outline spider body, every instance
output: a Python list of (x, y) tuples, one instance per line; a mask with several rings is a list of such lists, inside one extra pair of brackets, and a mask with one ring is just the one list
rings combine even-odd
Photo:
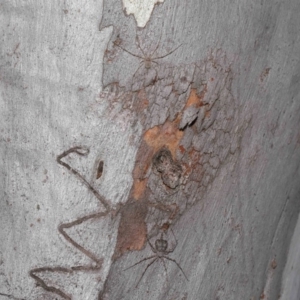
[(162, 253), (166, 252), (167, 248), (168, 248), (168, 244), (167, 240), (162, 239), (162, 235), (161, 238), (156, 240), (155, 243), (155, 248), (157, 252), (162, 252)]
[(173, 252), (177, 246), (177, 241), (175, 236), (172, 230), (171, 230), (175, 240), (175, 244), (169, 251), (168, 248), (168, 241), (164, 239), (163, 238), (163, 234), (162, 232), (160, 238), (155, 240), (155, 246), (153, 246), (153, 245), (149, 239), (147, 239), (149, 244), (151, 248), (154, 253), (154, 255), (145, 258), (139, 261), (133, 265), (125, 269), (126, 270), (130, 269), (141, 263), (141, 262), (153, 259), (146, 267), (136, 285), (137, 288), (139, 284), (145, 274), (147, 270), (152, 264), (158, 260), (161, 260), (166, 273), (167, 275), (167, 270), (166, 265), (164, 259), (168, 260), (176, 264), (176, 265), (180, 270), (188, 282), (188, 279), (183, 270), (177, 261), (167, 256), (168, 254)]
[(136, 40), (138, 47), (141, 51), (142, 55), (137, 54), (132, 52), (121, 46), (119, 42), (115, 42), (114, 45), (115, 45), (127, 53), (131, 55), (140, 59), (140, 65), (135, 72), (133, 76), (134, 77), (141, 67), (143, 62), (145, 70), (149, 70), (151, 68), (152, 64), (153, 63), (158, 65), (157, 59), (158, 60), (164, 58), (170, 55), (178, 49), (181, 45), (181, 44), (174, 49), (167, 53), (163, 55), (159, 56), (155, 56), (155, 54), (159, 46), (161, 38), (161, 36), (160, 35), (159, 41), (155, 48), (153, 52), (148, 55), (146, 53), (141, 46), (140, 43), (138, 36), (136, 36)]

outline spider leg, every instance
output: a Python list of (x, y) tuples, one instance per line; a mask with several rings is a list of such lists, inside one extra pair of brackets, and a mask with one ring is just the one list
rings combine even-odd
[(132, 264), (129, 268), (128, 266), (126, 269), (123, 270), (125, 271), (137, 265), (142, 262), (153, 258), (157, 256), (156, 255), (152, 255), (152, 256), (145, 258), (141, 260), (133, 265)]
[(162, 30), (160, 36), (160, 37), (158, 42), (154, 50), (150, 55), (150, 58), (152, 58), (152, 54), (153, 56), (156, 52), (159, 46), (161, 40), (162, 34)]
[(71, 172), (81, 181), (87, 186), (101, 203), (102, 203), (106, 210), (110, 210), (110, 206), (107, 200), (97, 192), (95, 188), (85, 179), (83, 175), (81, 175), (78, 171), (74, 169), (67, 163), (61, 160), (65, 157), (71, 153), (75, 153), (81, 156), (85, 156), (89, 154), (89, 149), (85, 147), (81, 147), (77, 146), (79, 147), (73, 147), (68, 150), (57, 156), (57, 163), (68, 169)]
[[(179, 210), (179, 208), (177, 204), (166, 205), (161, 203), (153, 203), (149, 201), (147, 203), (148, 206), (153, 207), (161, 211), (166, 212), (169, 214), (169, 219), (174, 219), (177, 214)], [(174, 208), (175, 205), (175, 210)]]
[(78, 225), (90, 219), (95, 219), (100, 218), (106, 216), (109, 212), (100, 212), (102, 213), (97, 213), (86, 216), (69, 223), (61, 224), (58, 228), (59, 232), (63, 235), (64, 238), (76, 248), (97, 264), (93, 266), (75, 266), (70, 268), (60, 267), (45, 267), (37, 268), (30, 270), (29, 274), (37, 283), (40, 286), (45, 290), (56, 294), (64, 298), (64, 299), (71, 300), (71, 296), (67, 294), (61, 290), (53, 286), (47, 285), (45, 281), (36, 274), (39, 273), (49, 272), (62, 273), (68, 273), (70, 274), (76, 271), (83, 271), (85, 272), (98, 271), (102, 266), (103, 259), (99, 259), (92, 253), (80, 245), (71, 238), (63, 229), (74, 227), (72, 226)]
[(23, 298), (17, 298), (13, 296), (8, 294), (0, 293), (0, 296), (4, 296), (12, 299), (19, 300), (26, 300)]
[(49, 292), (54, 293), (60, 296), (65, 299), (70, 300), (72, 299), (70, 295), (67, 294), (61, 290), (53, 286), (47, 285), (44, 280), (39, 277), (36, 273), (51, 272), (57, 272), (68, 273), (72, 273), (72, 270), (66, 268), (58, 267), (52, 267), (54, 268), (48, 267), (41, 267), (43, 268), (38, 268), (30, 270), (29, 274), (37, 283), (37, 285), (41, 287), (45, 290)]
[(135, 76), (138, 71), (142, 66), (143, 61), (142, 60), (139, 64), (139, 66), (133, 75), (132, 78), (135, 78)]
[(154, 253), (157, 253), (157, 251), (150, 241), (150, 240), (147, 236), (147, 240), (151, 248)]
[[(143, 49), (140, 44), (140, 40), (137, 34), (136, 33), (136, 38), (137, 44), (142, 53), (145, 58), (146, 56), (146, 55)], [(140, 58), (142, 58), (141, 56)]]
[(178, 242), (172, 229), (171, 227), (171, 231), (173, 235), (175, 240), (175, 244), (173, 248), (170, 250), (166, 251), (166, 253), (172, 253), (175, 249), (177, 246)]
[(104, 217), (109, 213), (107, 212), (99, 212), (101, 213), (96, 213), (82, 217), (72, 222), (68, 223), (64, 223), (59, 225), (58, 230), (68, 242), (96, 263), (97, 268), (101, 268), (102, 261), (103, 260), (98, 258), (92, 253), (80, 245), (71, 238), (64, 230), (80, 224), (88, 220), (93, 219), (97, 219), (103, 217)]
[(175, 263), (179, 269), (180, 269), (187, 281), (189, 281), (183, 270), (180, 265), (179, 265), (175, 259), (172, 259), (166, 256), (162, 256), (162, 257)]
[(168, 276), (167, 268), (165, 263), (163, 259), (163, 257), (159, 257), (162, 262), (166, 273), (167, 283), (169, 283)]
[(161, 59), (171, 54), (177, 50), (178, 48), (182, 46), (182, 44), (181, 44), (174, 49), (168, 53), (164, 55), (157, 57), (152, 58), (153, 60), (160, 59)]
[(75, 266), (70, 268), (60, 267), (45, 267), (37, 268), (30, 270), (29, 274), (37, 283), (40, 286), (45, 290), (56, 294), (64, 298), (64, 299), (71, 300), (71, 296), (67, 294), (60, 289), (53, 286), (47, 285), (45, 281), (36, 274), (47, 272), (72, 273), (75, 271), (95, 271), (99, 270), (102, 266), (103, 259), (97, 258), (94, 254), (83, 247), (73, 240), (65, 231), (66, 228), (70, 228), (91, 219), (97, 219), (105, 216), (109, 213), (110, 207), (108, 203), (82, 175), (78, 171), (74, 169), (67, 163), (61, 160), (65, 157), (72, 153), (74, 153), (80, 156), (87, 156), (89, 153), (89, 149), (85, 147), (77, 146), (69, 149), (61, 154), (57, 156), (57, 163), (61, 165), (66, 168), (82, 181), (93, 193), (97, 198), (104, 206), (107, 210), (104, 212), (96, 213), (82, 217), (72, 222), (59, 225), (58, 230), (68, 242), (72, 244), (76, 248), (97, 264), (90, 266)]
[(115, 45), (120, 48), (124, 51), (133, 56), (138, 58), (142, 59), (144, 58), (136, 54), (131, 52), (123, 47), (119, 45)]
[(153, 261), (149, 263), (143, 272), (139, 280), (136, 285), (136, 289), (137, 288), (139, 284), (147, 270), (158, 258), (157, 256)]

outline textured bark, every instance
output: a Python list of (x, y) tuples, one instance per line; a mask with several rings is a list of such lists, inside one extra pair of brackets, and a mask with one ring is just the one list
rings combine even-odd
[[(150, 7), (150, 11), (136, 4), (136, 13), (119, 0), (104, 1), (103, 5), (95, 1), (84, 2), (33, 1), (29, 4), (12, 1), (1, 1), (1, 27), (2, 35), (0, 77), (1, 94), (2, 160), (1, 232), (0, 261), (0, 299), (142, 299), (278, 299), (282, 293), (281, 282), (291, 238), (299, 214), (300, 144), (299, 52), (300, 46), (298, 37), (300, 4), (295, 0), (280, 3), (255, 1), (199, 2), (166, 1)], [(290, 299), (286, 277), (290, 279), (291, 261), (285, 271), (282, 299)]]

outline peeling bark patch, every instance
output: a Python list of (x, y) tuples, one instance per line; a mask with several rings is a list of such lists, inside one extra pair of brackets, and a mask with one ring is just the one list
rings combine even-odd
[(189, 97), (188, 96), (187, 102), (185, 106), (185, 109), (191, 106), (199, 107), (203, 105), (202, 100), (201, 102), (201, 97), (197, 94), (197, 90), (195, 89), (191, 89), (191, 91)]
[[(133, 187), (131, 195), (135, 200), (139, 200), (143, 198), (147, 187), (147, 181), (146, 177), (149, 170), (152, 165), (152, 160), (155, 153), (162, 148), (166, 147), (170, 153), (171, 157), (175, 155), (181, 139), (184, 133), (178, 129), (179, 118), (175, 120), (174, 122), (168, 121), (164, 124), (160, 126), (156, 126), (146, 131), (143, 137), (143, 142), (142, 142), (137, 154), (135, 167), (133, 172), (133, 176), (134, 180)], [(168, 174), (164, 173), (162, 175), (165, 181), (169, 187), (177, 185), (174, 181), (174, 177), (171, 181), (171, 168)], [(175, 175), (175, 167), (172, 174)]]
[[(158, 190), (158, 182), (153, 179), (149, 182), (151, 175), (150, 171), (153, 157), (163, 148), (168, 149), (171, 153), (173, 160), (177, 161), (183, 170), (180, 180), (186, 196), (182, 196), (182, 199), (188, 197), (189, 206), (196, 202), (203, 194), (217, 175), (219, 169), (230, 155), (234, 154), (239, 146), (239, 136), (247, 125), (237, 126), (237, 109), (235, 100), (231, 93), (231, 84), (233, 76), (230, 66), (231, 64), (223, 51), (219, 50), (210, 53), (206, 59), (189, 66), (172, 66), (163, 64), (155, 65), (156, 79), (150, 83), (146, 82), (146, 74), (129, 79), (130, 85), (122, 87), (117, 84), (106, 87), (106, 93), (112, 101), (122, 104), (124, 108), (130, 108), (133, 118), (139, 117), (145, 130), (137, 155), (133, 175), (134, 183), (130, 195), (130, 199), (141, 200), (145, 198), (149, 187), (151, 191), (153, 202), (172, 203), (170, 194), (166, 194), (166, 187), (178, 186), (177, 179), (168, 181), (163, 173), (156, 175), (164, 185), (164, 189)], [(172, 200), (179, 205), (179, 200)], [(109, 94), (112, 88), (113, 94)]]
[[(68, 150), (58, 156), (57, 162), (76, 176), (97, 198), (104, 207), (104, 211), (80, 218), (70, 223), (62, 224), (59, 229), (64, 238), (78, 250), (97, 264), (100, 269), (102, 261), (93, 254), (70, 237), (65, 230), (78, 225), (87, 221), (110, 216), (112, 218), (121, 213), (115, 250), (113, 256), (115, 260), (128, 251), (139, 250), (143, 249), (147, 240), (157, 235), (158, 231), (167, 226), (171, 228), (186, 211), (189, 207), (202, 200), (204, 195), (217, 175), (219, 170), (229, 157), (233, 166), (243, 129), (237, 119), (238, 112), (231, 90), (232, 76), (229, 63), (226, 59), (224, 52), (218, 51), (205, 60), (191, 66), (173, 66), (161, 64), (155, 70), (157, 74), (154, 81), (146, 81), (147, 73), (140, 77), (141, 82), (135, 82), (136, 77), (130, 79), (130, 85), (122, 87), (117, 82), (106, 87), (102, 95), (108, 103), (108, 113), (113, 116), (113, 120), (124, 125), (124, 129), (138, 119), (144, 128), (144, 133), (140, 141), (132, 140), (138, 149), (133, 170), (133, 184), (126, 203), (119, 204), (118, 210), (110, 206), (110, 202), (100, 195), (86, 179), (68, 164), (61, 160), (69, 154), (83, 156), (88, 155), (89, 151), (86, 147), (75, 147)], [(103, 163), (97, 163), (95, 173), (99, 179), (103, 172)], [(46, 285), (42, 287), (47, 290), (50, 286)], [(85, 271), (89, 271), (91, 267), (86, 267)], [(52, 290), (57, 294), (61, 290)], [(47, 270), (42, 268), (41, 273)]]
[(173, 122), (169, 121), (162, 125), (150, 129), (145, 132), (142, 142), (137, 153), (135, 167), (133, 171), (133, 176), (134, 180), (132, 189), (130, 194), (129, 199), (134, 199), (134, 203), (132, 203), (122, 209), (122, 215), (119, 228), (115, 257), (118, 257), (127, 251), (139, 250), (143, 247), (147, 237), (147, 233), (146, 218), (148, 209), (147, 206), (166, 212), (169, 218), (174, 218), (174, 212), (178, 210), (177, 206), (157, 203), (146, 203), (148, 187), (148, 178), (150, 169), (154, 162), (156, 169), (160, 174), (163, 182), (168, 188), (175, 189), (179, 184), (181, 178), (182, 168), (172, 157), (176, 155), (176, 151), (179, 147), (180, 141), (184, 133), (177, 128), (181, 119), (177, 118)]
[(183, 136), (184, 132), (178, 129), (178, 127), (180, 119), (178, 118), (173, 121), (174, 122), (168, 121), (164, 124), (160, 126), (156, 126), (148, 130), (144, 135), (144, 139), (148, 146), (152, 148), (155, 152), (164, 146), (168, 148), (171, 151), (172, 155), (175, 155), (181, 139)]
[[(133, 74), (133, 77), (129, 77), (126, 85), (124, 86), (117, 82), (111, 83), (106, 86), (100, 96), (116, 106), (122, 104), (122, 108), (130, 110), (132, 114), (137, 114), (141, 123), (146, 130), (179, 120), (178, 116), (182, 112), (190, 93), (190, 89), (193, 78), (193, 72), (196, 66), (167, 66), (162, 63), (148, 69), (142, 66)], [(175, 129), (179, 130), (179, 121)], [(184, 82), (179, 78), (186, 77)], [(147, 75), (154, 74), (151, 78)]]
[[(192, 88), (186, 104), (183, 110), (183, 111), (179, 128), (183, 130), (186, 126), (190, 126), (198, 117), (199, 112), (200, 108), (203, 104), (199, 95), (198, 97), (197, 90)], [(203, 93), (204, 92), (200, 93), (203, 94)]]
[[(205, 59), (190, 65), (183, 65), (179, 66), (161, 63), (157, 65), (151, 64), (149, 69), (141, 67), (138, 72), (138, 76), (128, 77), (128, 84), (121, 86), (118, 82), (106, 87), (105, 91), (111, 100), (131, 112), (133, 119), (138, 117), (145, 130), (141, 143), (138, 147), (135, 166), (133, 172), (133, 186), (129, 199), (150, 201), (152, 206), (158, 207), (176, 205), (181, 214), (189, 206), (200, 200), (217, 175), (218, 171), (228, 158), (235, 154), (239, 146), (241, 134), (248, 125), (249, 119), (242, 124), (237, 121), (238, 111), (236, 102), (231, 93), (231, 84), (233, 77), (231, 69), (231, 63), (223, 50), (211, 51)], [(164, 148), (170, 151), (172, 159), (180, 165), (182, 169), (179, 181), (175, 171), (167, 180), (166, 173), (152, 170), (153, 157)], [(147, 76), (151, 69), (155, 69), (154, 80), (148, 81)], [(152, 222), (150, 217), (147, 222)], [(167, 221), (162, 219), (160, 223)]]
[(122, 0), (124, 9), (127, 15), (133, 14), (136, 20), (138, 27), (145, 27), (151, 16), (151, 14), (153, 10), (156, 3), (162, 3), (165, 1), (163, 0)]

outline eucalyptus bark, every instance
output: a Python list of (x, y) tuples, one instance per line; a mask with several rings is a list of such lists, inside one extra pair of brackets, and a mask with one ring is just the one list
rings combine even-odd
[(289, 261), (286, 265), (290, 242), (298, 218), (300, 203), (300, 113), (299, 80), (300, 68), (299, 51), (300, 5), (297, 0), (275, 3), (271, 1), (197, 1), (132, 2), (117, 0), (105, 1), (33, 1), (29, 3), (5, 0), (0, 2), (0, 19), (2, 36), (0, 74), (2, 166), (0, 269), (0, 299), (275, 299), (298, 299), (296, 288), (300, 281), (292, 270), (298, 263), (297, 246), (299, 230), (295, 230)]

